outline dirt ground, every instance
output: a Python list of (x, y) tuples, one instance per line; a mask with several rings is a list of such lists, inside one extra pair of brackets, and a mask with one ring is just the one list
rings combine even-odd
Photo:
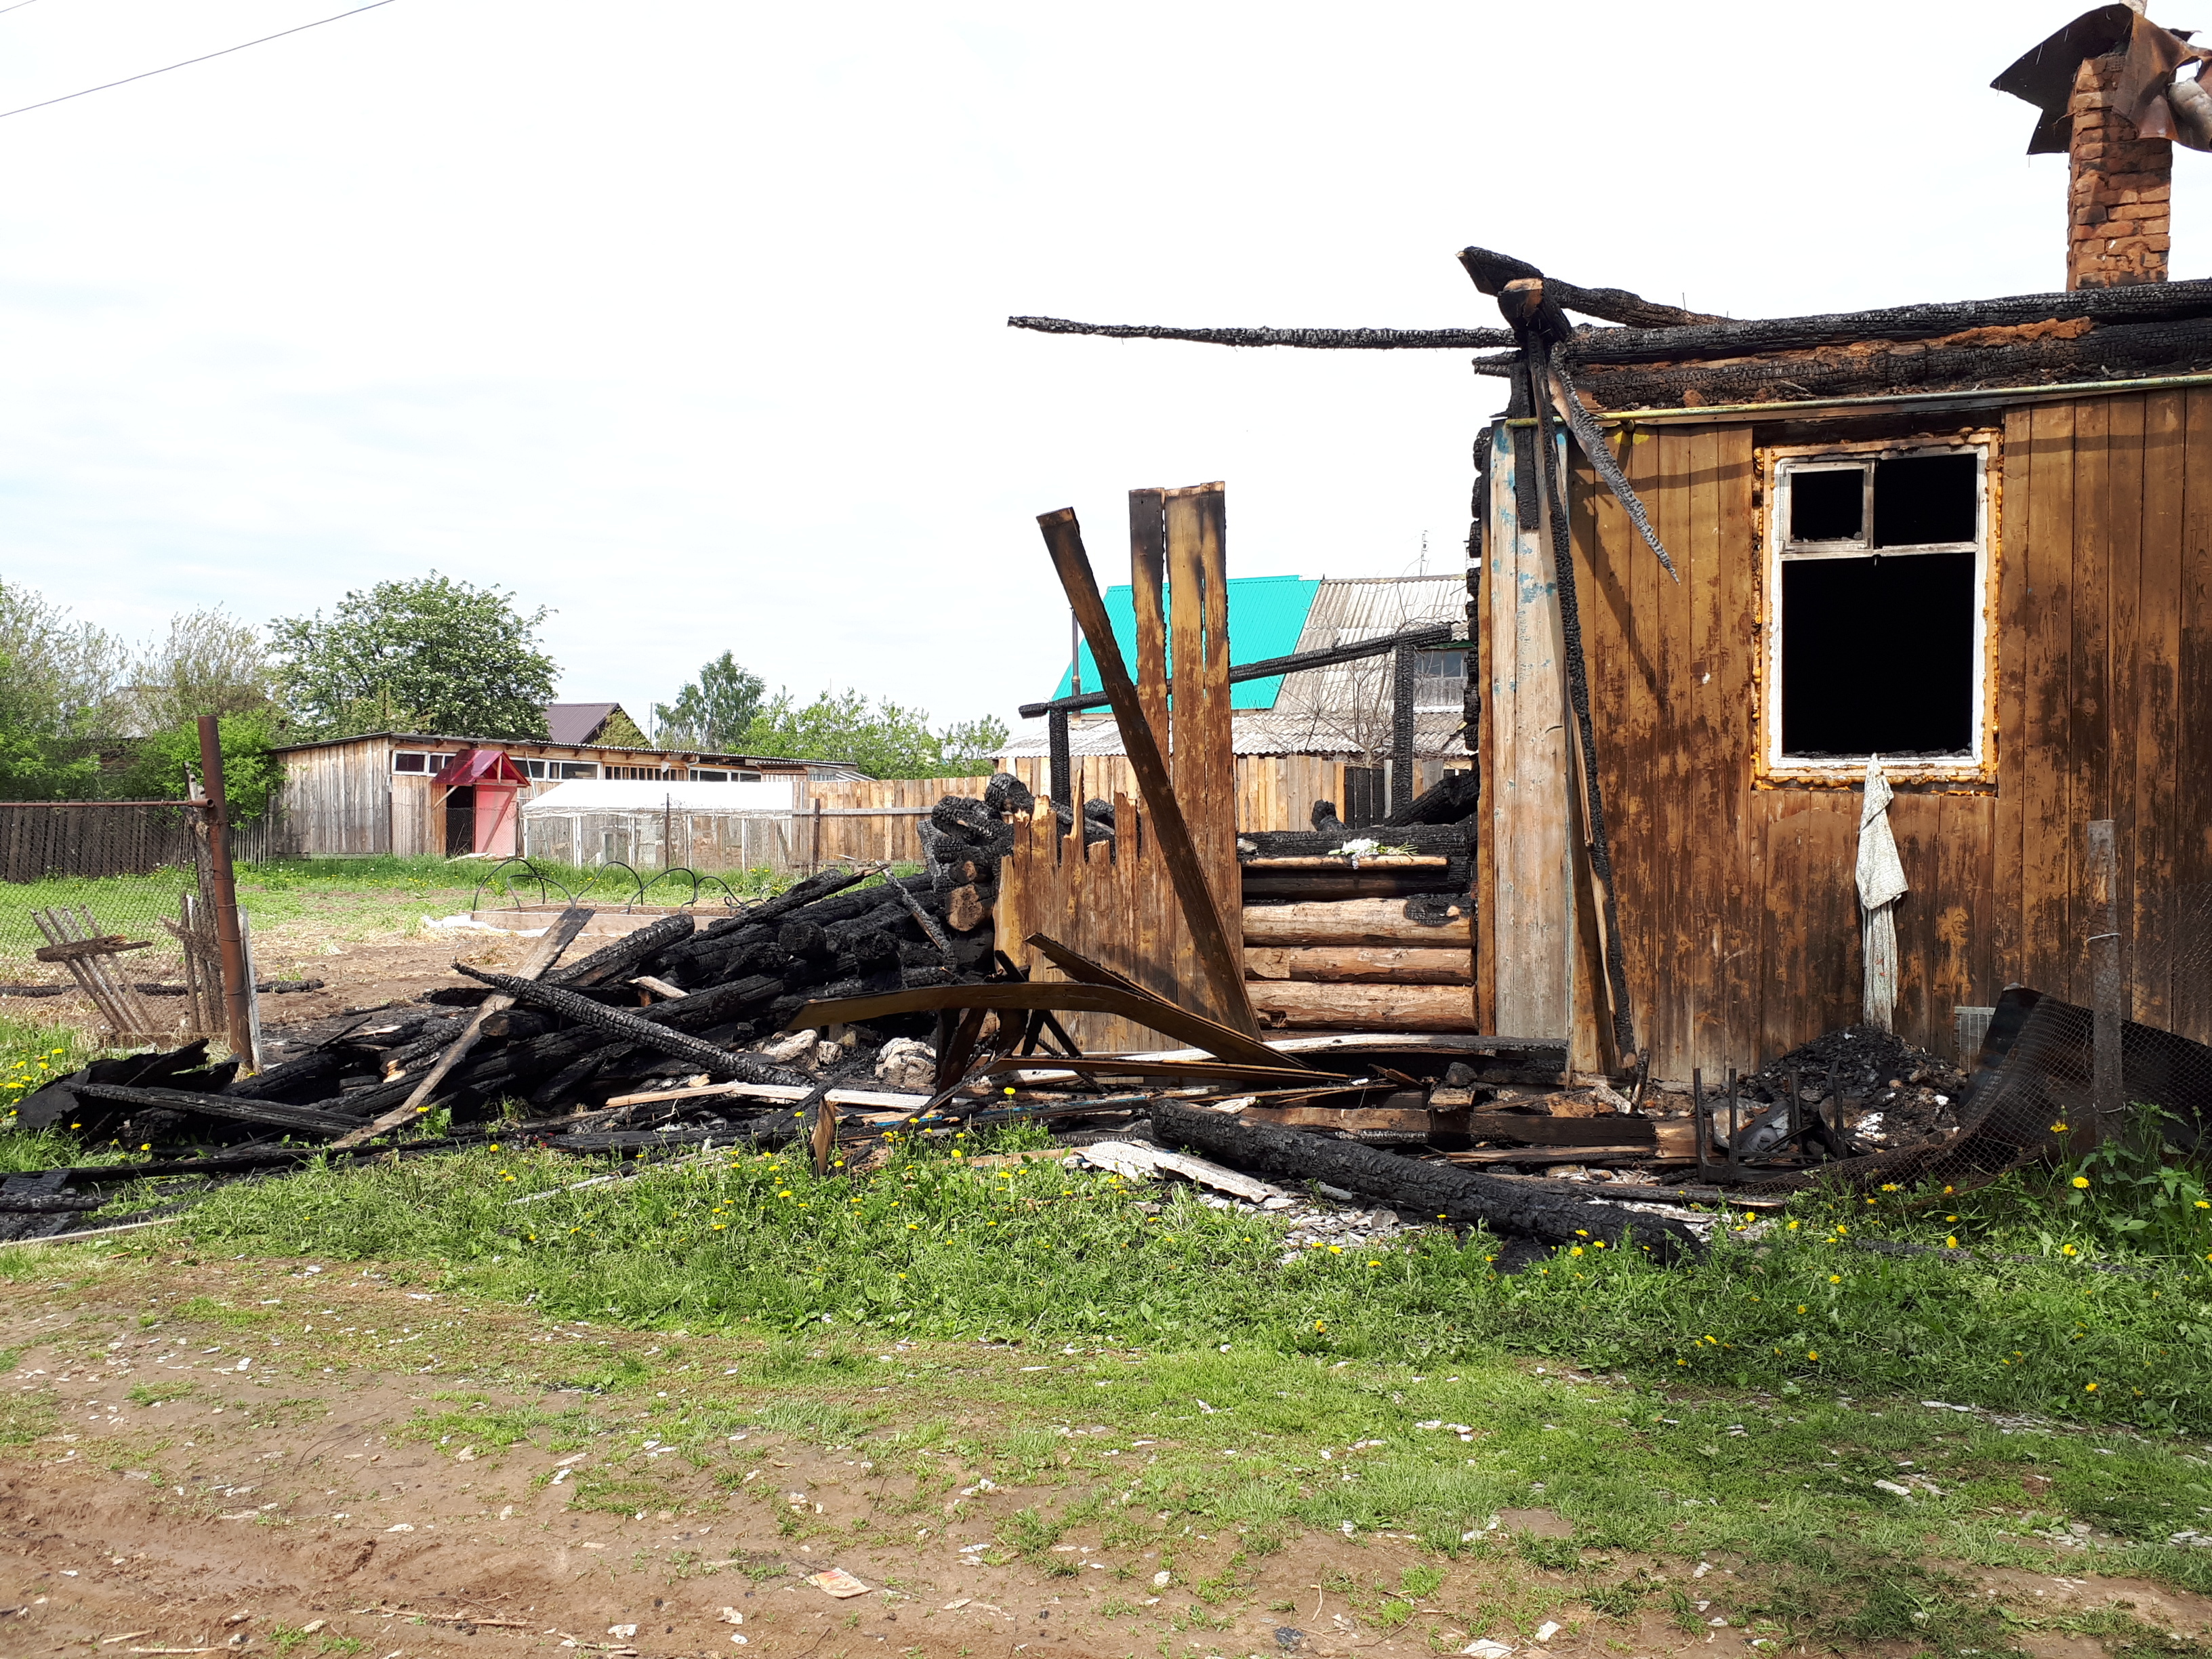
[[(259, 1000), (264, 1032), (338, 1013), (412, 1001), (428, 989), (465, 982), (452, 969), (456, 959), (491, 969), (509, 969), (520, 961), (531, 941), (503, 934), (461, 933), (443, 938), (404, 937), (397, 939), (319, 942), (313, 955), (298, 952), (281, 956), (265, 942), (256, 946), (264, 978), (323, 981), (313, 991), (264, 994)], [(91, 1036), (101, 1029), (99, 1016), (89, 999), (73, 989), (62, 996), (0, 998), (0, 1012), (18, 1018), (66, 1026)], [(182, 1010), (180, 999), (148, 998), (147, 1003), (157, 1014)]]
[[(917, 1506), (915, 1480), (866, 1462), (866, 1450), (777, 1430), (774, 1408), (756, 1401), (750, 1476), (718, 1480), (648, 1439), (617, 1469), (604, 1443), (567, 1456), (541, 1441), (423, 1428), (426, 1415), (465, 1411), (486, 1425), (509, 1412), (536, 1421), (590, 1402), (574, 1386), (477, 1380), (529, 1367), (555, 1379), (585, 1340), (571, 1328), (411, 1287), (400, 1279), (290, 1263), (168, 1261), (91, 1273), (57, 1255), (54, 1281), (0, 1285), (0, 1350), (14, 1350), (15, 1370), (0, 1376), (0, 1655), (272, 1653), (333, 1659), (569, 1652), (651, 1659), (710, 1655), (931, 1655), (1390, 1656), (1454, 1652), (1486, 1631), (1523, 1651), (1597, 1659), (1739, 1652), (1758, 1644), (1731, 1620), (1734, 1565), (1717, 1560), (1695, 1584), (1683, 1562), (1612, 1560), (1606, 1571), (1668, 1576), (1700, 1599), (1695, 1620), (1607, 1620), (1574, 1600), (1580, 1578), (1505, 1559), (1453, 1563), (1432, 1595), (1388, 1605), (1403, 1569), (1437, 1561), (1408, 1537), (1306, 1534), (1249, 1562), (1231, 1529), (1186, 1540), (1161, 1580), (1157, 1553), (1109, 1547), (1095, 1523), (1025, 1559), (992, 1540), (1018, 1534), (1018, 1512), (1054, 1496), (958, 1469), (959, 1495)], [(2045, 1612), (2117, 1604), (2172, 1632), (2212, 1629), (2212, 1601), (2134, 1582), (1961, 1569), (2014, 1606)], [(718, 1360), (739, 1358), (738, 1345), (695, 1339), (682, 1369), (640, 1385), (656, 1400), (716, 1393)], [(2033, 1635), (2021, 1644), (2039, 1659), (2085, 1659), (2106, 1650), (2090, 1637)], [(1564, 1536), (1559, 1516), (1533, 1510), (1501, 1516), (1508, 1528)], [(834, 1566), (867, 1587), (842, 1600), (805, 1579)], [(663, 1353), (652, 1334), (598, 1333), (641, 1354)], [(1510, 1632), (1541, 1618), (1560, 1626), (1540, 1645)], [(843, 1384), (855, 1405), (886, 1390)]]

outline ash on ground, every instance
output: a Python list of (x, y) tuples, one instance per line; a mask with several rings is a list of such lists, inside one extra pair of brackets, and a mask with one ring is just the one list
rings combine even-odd
[(1804, 1103), (1809, 1107), (1828, 1097), (1832, 1073), (1844, 1098), (1855, 1136), (1877, 1148), (1908, 1146), (1950, 1132), (1956, 1127), (1968, 1077), (1953, 1061), (1909, 1044), (1893, 1032), (1857, 1024), (1831, 1031), (1810, 1041), (1739, 1080), (1741, 1097), (1769, 1103), (1784, 1098), (1794, 1070)]

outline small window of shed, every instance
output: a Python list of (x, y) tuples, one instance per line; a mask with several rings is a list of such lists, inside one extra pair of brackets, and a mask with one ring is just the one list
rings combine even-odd
[(410, 774), (424, 774), (429, 769), (428, 764), (428, 757), (424, 753), (399, 751), (393, 756), (393, 769), (395, 773)]
[(690, 781), (722, 782), (730, 781), (731, 774), (726, 769), (692, 768), (690, 772)]
[(1780, 458), (1775, 465), (1778, 495), (1771, 590), (1774, 679), (1768, 707), (1768, 763), (1810, 769), (1863, 766), (1870, 755), (1902, 763), (1978, 764), (1984, 750), (1982, 698), (1986, 650), (1983, 617), (1989, 572), (1984, 447), (1950, 445)]

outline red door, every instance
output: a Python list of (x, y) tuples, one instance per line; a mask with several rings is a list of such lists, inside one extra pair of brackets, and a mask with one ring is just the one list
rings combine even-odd
[(477, 853), (503, 858), (516, 854), (516, 805), (518, 792), (516, 787), (480, 783), (475, 787), (474, 849)]

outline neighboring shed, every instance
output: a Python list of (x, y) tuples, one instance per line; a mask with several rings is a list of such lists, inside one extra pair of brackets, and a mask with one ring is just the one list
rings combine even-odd
[[(492, 850), (477, 831), (478, 787), (509, 788), (511, 803), (519, 807), (565, 780), (625, 780), (658, 784), (730, 783), (775, 778), (793, 780), (802, 791), (808, 780), (853, 779), (864, 775), (847, 763), (713, 753), (501, 740), (440, 735), (381, 732), (279, 748), (275, 753), (284, 771), (264, 842), (270, 856), (453, 855)], [(514, 775), (448, 782), (444, 775), (459, 757), (471, 753), (501, 757)]]

